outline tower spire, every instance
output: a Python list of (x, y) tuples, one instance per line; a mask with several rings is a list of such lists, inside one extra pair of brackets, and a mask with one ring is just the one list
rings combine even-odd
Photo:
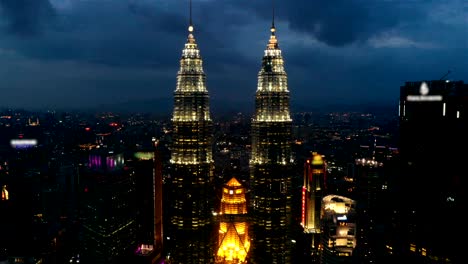
[(195, 43), (195, 38), (194, 40), (193, 33), (194, 29), (192, 21), (192, 0), (189, 0), (189, 23), (188, 32), (189, 32), (188, 39), (188, 43)]
[(272, 22), (271, 31), (272, 35), (275, 35), (275, 13), (274, 0), (272, 0)]
[(192, 16), (192, 0), (189, 0), (189, 25), (188, 30), (191, 34), (192, 33), (194, 28), (193, 29)]
[(270, 28), (271, 34), (270, 39), (268, 45), (267, 45), (269, 49), (277, 49), (278, 47), (278, 43), (275, 34), (276, 30), (275, 25), (275, 15), (274, 0), (272, 0), (272, 23), (271, 30)]
[(272, 0), (272, 28), (275, 28), (275, 23), (274, 25), (275, 19), (275, 13), (274, 0)]
[(192, 2), (193, 1), (189, 0), (189, 13), (190, 11), (189, 16), (189, 24), (192, 25)]

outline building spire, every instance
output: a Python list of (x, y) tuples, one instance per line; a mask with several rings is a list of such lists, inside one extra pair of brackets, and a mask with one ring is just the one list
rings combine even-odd
[(271, 31), (270, 41), (268, 41), (268, 49), (277, 49), (278, 47), (278, 41), (276, 38), (275, 34), (276, 30), (275, 25), (275, 0), (271, 0), (272, 13), (271, 22), (271, 27), (270, 31)]
[[(190, 32), (193, 31), (192, 16), (192, 0), (189, 0), (189, 29)], [(190, 27), (192, 27), (192, 31), (190, 28)]]
[(192, 0), (189, 0), (189, 25), (188, 29), (189, 33), (188, 40), (189, 43), (195, 43), (195, 40), (192, 33), (193, 33), (194, 29), (192, 21)]
[(276, 32), (275, 25), (275, 13), (274, 0), (272, 0), (272, 22), (271, 31), (272, 35), (275, 35), (275, 30)]
[(274, 4), (274, 0), (272, 0), (272, 23), (271, 30), (270, 28), (271, 34), (270, 39), (268, 45), (267, 44), (268, 49), (277, 49), (278, 47), (278, 43), (275, 34), (276, 30), (275, 25), (275, 13)]

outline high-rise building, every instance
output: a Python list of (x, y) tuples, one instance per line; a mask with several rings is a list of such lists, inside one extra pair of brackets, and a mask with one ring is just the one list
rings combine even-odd
[(168, 257), (174, 263), (212, 263), (214, 259), (212, 240), (214, 231), (212, 227), (214, 190), (212, 184), (213, 176), (212, 139), (212, 123), (209, 106), (209, 97), (199, 49), (193, 35), (194, 28), (190, 20), (188, 40), (182, 52), (182, 57), (180, 61), (180, 69), (177, 75), (177, 85), (174, 94), (174, 107), (172, 119), (173, 129), (171, 152), (171, 182), (169, 191), (170, 203), (170, 229), (168, 234), (170, 246)]
[(276, 29), (273, 22), (271, 29), (271, 36), (263, 57), (262, 64), (258, 77), (258, 84), (255, 103), (255, 111), (252, 121), (252, 154), (250, 162), (250, 185), (251, 193), (250, 200), (251, 212), (254, 218), (253, 225), (253, 263), (290, 263), (292, 244), (290, 234), (292, 212), (291, 211), (292, 195), (291, 186), (292, 174), (291, 165), (293, 161), (291, 148), (292, 134), (292, 120), (290, 114), (290, 100), (286, 74), (283, 64), (283, 59), (276, 37)]
[(125, 263), (125, 260), (132, 254), (132, 250), (136, 242), (136, 234), (135, 185), (134, 171), (124, 166), (124, 160), (123, 153), (112, 149), (103, 147), (92, 151), (90, 155), (87, 168), (83, 168), (81, 175), (81, 196), (80, 201), (81, 205), (82, 233), (82, 240), (81, 263)]
[(248, 231), (247, 210), (246, 190), (239, 182), (236, 178), (231, 178), (225, 185), (222, 192), (221, 205), (219, 218), (220, 218), (218, 240), (216, 264), (238, 264), (247, 263), (246, 258), (249, 252), (251, 242)]
[(322, 228), (321, 243), (323, 247), (320, 263), (324, 264), (339, 263), (353, 263), (351, 260), (356, 244), (356, 209), (356, 202), (349, 198), (337, 195), (327, 195), (322, 199), (321, 218), (321, 226)]
[(326, 192), (326, 163), (322, 156), (316, 152), (312, 152), (311, 157), (307, 159), (304, 165), (304, 181), (302, 189), (302, 201), (301, 224), (307, 237), (310, 242), (306, 244), (311, 248), (307, 250), (313, 258), (317, 258), (319, 254), (320, 234), (321, 230), (320, 225), (320, 219), (322, 198)]
[(400, 134), (401, 174), (398, 184), (401, 188), (400, 203), (400, 212), (402, 219), (399, 238), (401, 238), (400, 251), (406, 259), (410, 256), (427, 260), (440, 259), (447, 259), (454, 263), (464, 260), (461, 244), (455, 242), (459, 232), (459, 228), (455, 222), (464, 217), (460, 214), (466, 210), (466, 177), (467, 173), (466, 164), (467, 155), (463, 152), (468, 148), (468, 85), (460, 81), (436, 80), (428, 81), (407, 82), (401, 87), (400, 94), (399, 112), (400, 120)]
[(163, 252), (163, 229), (162, 190), (163, 181), (162, 176), (162, 164), (161, 155), (158, 146), (158, 141), (154, 141), (154, 150), (149, 149), (142, 151), (135, 152), (134, 156), (135, 162), (132, 164), (135, 171), (137, 204), (137, 241), (138, 245), (135, 252), (135, 263), (153, 263), (162, 258)]
[(356, 254), (361, 263), (381, 263), (381, 257), (384, 255), (386, 243), (384, 233), (388, 216), (389, 207), (387, 206), (388, 184), (384, 169), (384, 163), (373, 159), (356, 159), (354, 165), (354, 175), (353, 179), (355, 184), (354, 200), (356, 201), (356, 212), (357, 214), (356, 223), (359, 227), (356, 234), (357, 240), (357, 245)]

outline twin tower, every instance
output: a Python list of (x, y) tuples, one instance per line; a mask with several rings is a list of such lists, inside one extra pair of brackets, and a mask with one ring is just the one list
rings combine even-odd
[[(172, 263), (214, 263), (216, 229), (214, 228), (217, 209), (214, 205), (216, 194), (213, 182), (212, 127), (209, 104), (209, 95), (206, 85), (206, 79), (199, 50), (193, 34), (194, 28), (190, 20), (188, 39), (182, 52), (174, 95), (173, 126), (173, 133), (171, 149), (171, 179), (169, 187), (169, 227), (168, 255)], [(252, 139), (250, 165), (250, 178), (248, 186), (249, 216), (251, 223), (251, 242), (250, 263), (290, 263), (292, 244), (289, 231), (291, 224), (291, 184), (292, 174), (291, 165), (293, 160), (291, 148), (292, 121), (290, 113), (290, 100), (286, 74), (283, 59), (276, 36), (276, 30), (273, 20), (270, 38), (262, 60), (262, 65), (258, 75), (258, 83), (255, 100), (255, 111), (252, 121), (251, 133)]]

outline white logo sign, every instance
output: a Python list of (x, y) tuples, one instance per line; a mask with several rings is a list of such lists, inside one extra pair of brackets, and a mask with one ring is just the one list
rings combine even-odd
[(422, 82), (422, 83), (420, 87), (420, 94), (423, 95), (427, 95), (429, 92), (429, 88), (426, 82)]
[(427, 83), (426, 82), (422, 82), (419, 91), (420, 95), (408, 95), (407, 97), (407, 101), (442, 101), (443, 99), (444, 98), (440, 95), (428, 95), (429, 91), (429, 88)]

